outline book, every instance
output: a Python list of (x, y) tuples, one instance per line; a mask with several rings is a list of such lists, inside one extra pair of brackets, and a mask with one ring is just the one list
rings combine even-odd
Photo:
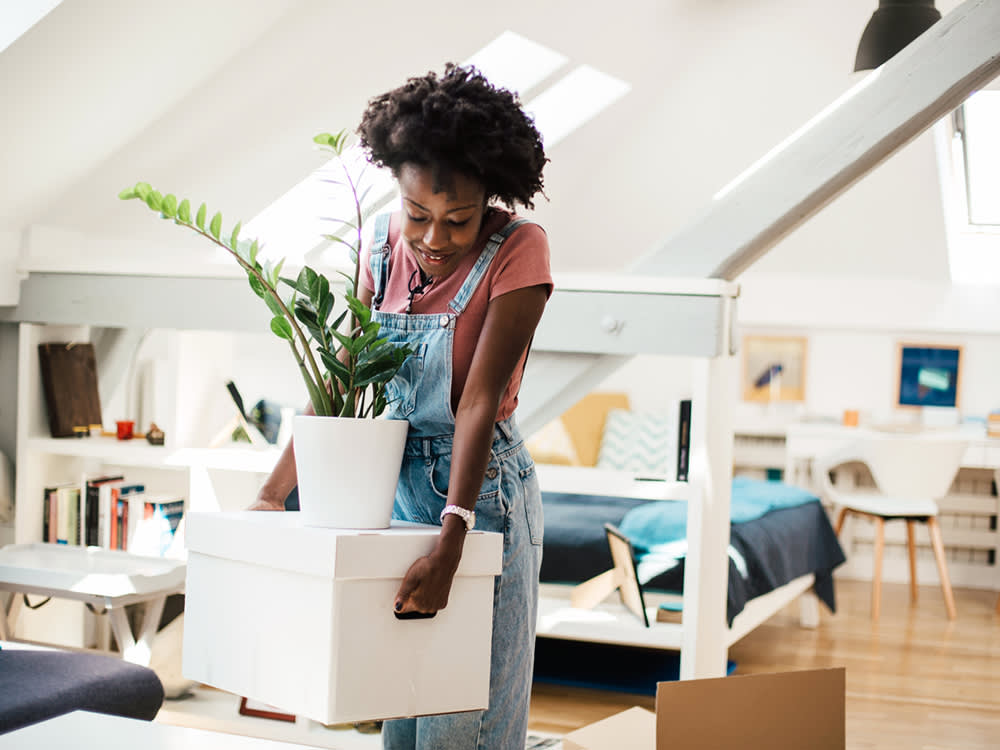
[(145, 490), (145, 485), (140, 483), (113, 485), (111, 491), (112, 519), (109, 544), (110, 549), (127, 550), (128, 526), (128, 507), (131, 498), (139, 497)]
[(84, 477), (81, 499), (82, 536), (80, 543), (85, 546), (106, 546), (103, 532), (110, 512), (110, 486), (105, 490), (102, 503), (102, 489), (110, 483), (123, 481), (123, 474), (112, 474)]
[(144, 494), (133, 496), (134, 502), (129, 509), (131, 519), (128, 543), (128, 549), (136, 554), (155, 556), (163, 556), (169, 548), (176, 530), (183, 515), (185, 503), (184, 499), (176, 496), (168, 495), (151, 496)]
[(80, 540), (79, 512), (80, 498), (80, 485), (69, 485), (60, 487), (56, 490), (57, 496), (57, 507), (56, 512), (57, 524), (56, 543), (70, 545), (78, 545)]
[(74, 428), (79, 428), (89, 435), (90, 428), (102, 424), (101, 406), (98, 388), (96, 360), (93, 344), (86, 342), (47, 342), (38, 345), (40, 370), (51, 437), (70, 437), (78, 434)]
[(43, 490), (43, 517), (42, 540), (49, 543), (58, 543), (60, 518), (58, 510), (59, 502), (59, 496), (58, 492), (60, 488), (75, 487), (76, 483), (65, 482), (47, 486)]
[(678, 413), (678, 434), (677, 443), (676, 476), (677, 481), (688, 481), (690, 457), (691, 411), (691, 399), (684, 399), (679, 402)]

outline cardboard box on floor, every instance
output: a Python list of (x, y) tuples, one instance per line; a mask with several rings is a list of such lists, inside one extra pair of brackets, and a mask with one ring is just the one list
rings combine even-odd
[(736, 748), (743, 750), (770, 750), (774, 748), (807, 748), (811, 750), (843, 750), (845, 746), (845, 669), (835, 668), (658, 683), (655, 713), (635, 707), (566, 735), (563, 741), (564, 750), (676, 750)]

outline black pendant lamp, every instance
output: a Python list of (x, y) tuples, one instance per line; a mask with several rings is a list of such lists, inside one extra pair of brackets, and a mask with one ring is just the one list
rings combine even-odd
[(879, 0), (879, 6), (872, 16), (863, 33), (858, 47), (854, 69), (856, 72), (875, 69), (887, 61), (920, 35), (941, 18), (941, 14), (935, 7), (934, 0)]

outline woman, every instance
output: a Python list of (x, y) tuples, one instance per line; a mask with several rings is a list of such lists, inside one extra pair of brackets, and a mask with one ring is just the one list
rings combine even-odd
[[(375, 241), (364, 259), (359, 293), (390, 340), (408, 342), (415, 351), (390, 386), (390, 417), (408, 418), (410, 426), (394, 511), (394, 518), (442, 525), (434, 552), (412, 563), (392, 604), (398, 613), (432, 613), (445, 608), (468, 528), (504, 533), (503, 569), (495, 584), (489, 709), (482, 711), (387, 721), (383, 727), (383, 748), (523, 750), (527, 732), (542, 535), (542, 510), (534, 466), (512, 417), (530, 342), (552, 288), (547, 240), (542, 229), (495, 205), (533, 207), (533, 197), (542, 190), (545, 157), (540, 135), (511, 92), (495, 88), (476, 70), (449, 65), (441, 77), (431, 72), (369, 101), (358, 132), (372, 162), (390, 169), (399, 183), (403, 211), (378, 221)], [(294, 457), (288, 449), (262, 490), (255, 508), (280, 508), (294, 483)], [(462, 659), (461, 644), (455, 644), (455, 659)]]

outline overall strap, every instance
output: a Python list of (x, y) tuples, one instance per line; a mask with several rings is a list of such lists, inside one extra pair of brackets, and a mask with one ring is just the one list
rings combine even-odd
[(388, 280), (389, 262), (391, 247), (388, 241), (388, 237), (391, 214), (387, 212), (377, 215), (375, 222), (374, 236), (370, 251), (369, 262), (370, 269), (372, 273), (375, 292), (372, 303), (372, 309), (378, 309), (383, 301)]
[(453, 300), (449, 303), (449, 307), (458, 315), (463, 311), (484, 276), (497, 252), (503, 243), (513, 232), (517, 228), (523, 224), (535, 222), (522, 218), (518, 218), (510, 221), (500, 230), (491, 235), (473, 268)]

